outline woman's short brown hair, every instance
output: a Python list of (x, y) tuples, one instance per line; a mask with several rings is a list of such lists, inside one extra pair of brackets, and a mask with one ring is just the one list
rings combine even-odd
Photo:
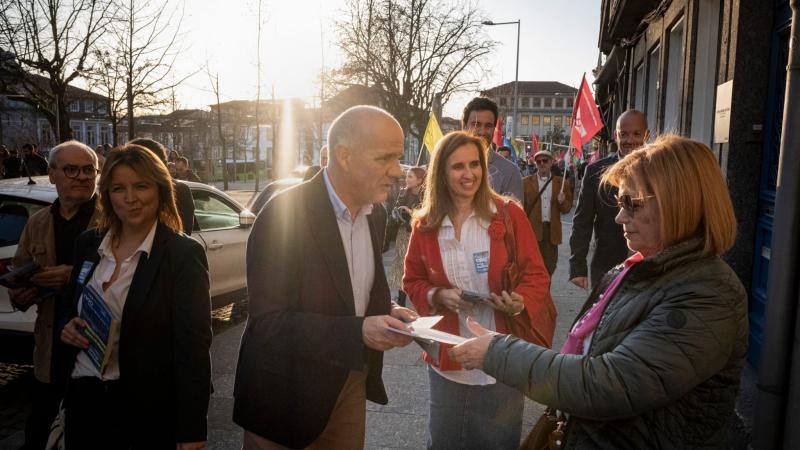
[(466, 145), (473, 145), (477, 149), (482, 170), (482, 174), (479, 187), (473, 201), (474, 211), (478, 217), (488, 220), (493, 216), (492, 205), (496, 200), (508, 200), (491, 189), (488, 176), (487, 152), (483, 139), (462, 131), (454, 131), (446, 135), (436, 144), (428, 170), (425, 182), (425, 195), (421, 206), (414, 214), (415, 222), (421, 222), (423, 229), (428, 230), (438, 229), (445, 216), (455, 213), (455, 206), (452, 200), (447, 184), (446, 161), (456, 150)]
[(130, 168), (143, 178), (156, 184), (158, 191), (159, 206), (158, 211), (158, 220), (178, 234), (183, 230), (182, 222), (177, 210), (172, 179), (165, 165), (153, 152), (146, 148), (135, 144), (125, 144), (112, 150), (107, 156), (99, 182), (98, 190), (99, 194), (100, 217), (98, 221), (98, 228), (103, 231), (112, 230), (116, 236), (120, 232), (121, 222), (112, 207), (109, 194), (112, 173), (116, 167), (123, 165)]
[(635, 189), (635, 194), (641, 197), (654, 196), (658, 206), (663, 244), (667, 247), (697, 236), (703, 238), (705, 254), (722, 254), (733, 245), (736, 234), (736, 221), (728, 188), (712, 151), (702, 143), (675, 135), (664, 135), (652, 143), (631, 153), (609, 168), (602, 177), (601, 183), (618, 187), (625, 184)]

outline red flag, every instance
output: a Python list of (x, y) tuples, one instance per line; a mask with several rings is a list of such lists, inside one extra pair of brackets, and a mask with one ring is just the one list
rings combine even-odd
[(531, 138), (532, 142), (531, 147), (533, 153), (536, 153), (539, 149), (539, 141), (537, 136), (535, 132), (532, 132)]
[(575, 156), (579, 159), (582, 155), (582, 146), (590, 141), (593, 136), (603, 128), (603, 122), (589, 86), (584, 74), (579, 91), (576, 96), (572, 115), (571, 138), (571, 142), (576, 151)]
[(502, 146), (503, 146), (503, 140), (502, 125), (500, 120), (498, 117), (496, 124), (496, 128), (495, 128), (492, 140), (496, 147), (498, 148)]

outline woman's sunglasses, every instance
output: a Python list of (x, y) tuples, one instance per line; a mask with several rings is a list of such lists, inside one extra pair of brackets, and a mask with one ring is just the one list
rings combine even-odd
[(635, 213), (644, 206), (644, 203), (646, 199), (654, 197), (655, 196), (647, 196), (640, 198), (634, 198), (627, 194), (621, 195), (615, 195), (615, 199), (618, 207), (622, 209), (631, 214)]

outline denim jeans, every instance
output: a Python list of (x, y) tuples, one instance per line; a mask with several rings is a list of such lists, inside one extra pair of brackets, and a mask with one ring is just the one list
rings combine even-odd
[(430, 409), (428, 449), (435, 450), (463, 450), (467, 449), (486, 450), (515, 450), (519, 447), (524, 403), (523, 395), (515, 389), (500, 383), (483, 386), (463, 385), (446, 379), (429, 367), (430, 393)]

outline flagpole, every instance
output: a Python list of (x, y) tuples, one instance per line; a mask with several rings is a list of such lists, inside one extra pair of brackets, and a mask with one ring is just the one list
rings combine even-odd
[[(562, 180), (560, 191), (560, 193), (564, 193), (564, 185), (567, 179), (568, 170), (569, 170), (568, 166), (565, 160), (565, 165), (564, 176)], [(567, 151), (567, 154), (569, 154), (571, 150), (571, 144)]]
[(424, 144), (420, 146), (419, 151), (418, 157), (415, 165), (416, 167), (420, 167), (421, 165), (422, 156), (423, 154)]

